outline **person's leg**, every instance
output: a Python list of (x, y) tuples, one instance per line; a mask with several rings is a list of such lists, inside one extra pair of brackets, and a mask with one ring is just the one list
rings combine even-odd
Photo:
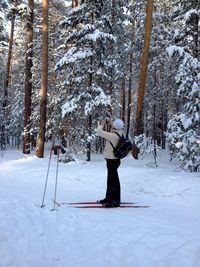
[(118, 168), (120, 165), (120, 160), (114, 160), (113, 163), (112, 173), (113, 175), (113, 193), (112, 200), (116, 202), (116, 203), (120, 203), (121, 198), (120, 189), (120, 182), (118, 174)]
[(106, 200), (111, 201), (115, 201), (116, 203), (120, 203), (120, 183), (119, 179), (118, 172), (117, 170), (120, 165), (120, 160), (111, 160), (107, 159), (107, 168), (108, 172), (107, 181), (107, 185)]
[(112, 169), (111, 167), (112, 163), (110, 161), (112, 160), (106, 159), (107, 173), (107, 185), (106, 194), (105, 198), (100, 200), (99, 203), (104, 204), (108, 202), (112, 201), (112, 183), (113, 185), (112, 177), (112, 173), (111, 169)]
[(112, 186), (113, 182), (112, 173), (112, 164), (111, 160), (107, 159), (106, 158), (107, 170), (107, 185), (106, 198), (107, 202), (112, 200)]

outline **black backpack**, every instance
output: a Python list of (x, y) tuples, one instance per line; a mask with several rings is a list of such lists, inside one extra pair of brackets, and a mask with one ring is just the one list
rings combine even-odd
[(118, 143), (116, 147), (115, 148), (111, 142), (110, 142), (113, 148), (113, 152), (115, 157), (121, 159), (127, 156), (128, 154), (132, 149), (132, 145), (131, 141), (127, 138), (124, 137), (124, 135), (120, 136), (119, 134), (115, 132), (119, 137), (119, 139)]

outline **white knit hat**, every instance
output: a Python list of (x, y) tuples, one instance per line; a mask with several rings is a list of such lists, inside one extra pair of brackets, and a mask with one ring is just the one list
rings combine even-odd
[(116, 119), (113, 123), (113, 127), (118, 130), (123, 128), (124, 126), (124, 122), (120, 119)]

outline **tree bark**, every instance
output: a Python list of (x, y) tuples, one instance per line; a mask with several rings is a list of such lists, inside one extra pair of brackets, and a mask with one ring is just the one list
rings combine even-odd
[[(92, 131), (92, 114), (90, 113), (88, 117), (88, 138), (86, 150), (86, 155), (87, 159), (85, 160), (90, 161), (91, 161), (91, 139), (90, 139)], [(88, 83), (88, 88), (90, 88), (89, 90), (89, 94), (92, 95), (91, 86), (92, 88), (93, 78), (93, 59), (91, 56), (90, 61), (90, 67)], [(94, 22), (94, 14), (92, 11), (91, 18), (91, 23), (93, 26)], [(92, 47), (93, 49), (93, 45), (91, 45)]]
[[(91, 142), (90, 139), (87, 143), (86, 151), (87, 155), (87, 159), (85, 160), (90, 161), (91, 161)], [(92, 123), (92, 116), (90, 113), (89, 117), (88, 126), (88, 136), (91, 137)]]
[(121, 118), (125, 123), (125, 117), (126, 103), (126, 99), (125, 84), (125, 77), (123, 77), (121, 88), (121, 107), (122, 105), (121, 112)]
[(199, 25), (198, 27), (199, 23), (199, 18), (196, 14), (195, 17), (193, 20), (193, 29), (194, 29), (193, 33), (194, 43), (193, 56), (198, 59), (200, 58), (199, 49)]
[[(140, 80), (139, 81), (138, 95), (136, 113), (136, 118), (135, 122), (134, 135), (136, 136), (140, 135), (143, 131), (142, 116), (143, 103), (144, 99), (146, 80), (147, 76), (148, 65), (149, 53), (151, 36), (152, 26), (153, 6), (153, 0), (147, 0), (147, 5), (146, 12), (147, 16), (146, 17), (146, 26), (145, 33), (144, 46), (142, 59), (141, 64)], [(132, 153), (133, 156), (136, 160), (138, 157), (139, 149), (134, 145)]]
[(78, 0), (72, 0), (72, 8), (73, 8), (78, 6)]
[[(199, 15), (197, 14), (193, 14), (193, 16), (189, 24), (191, 24), (193, 40), (193, 56), (198, 59), (200, 59), (200, 52), (199, 35)], [(191, 8), (195, 10), (198, 10), (199, 8), (199, 1), (192, 1), (192, 5)]]
[(23, 149), (23, 153), (26, 154), (30, 154), (31, 145), (30, 147), (31, 139), (30, 134), (31, 124), (30, 126), (31, 120), (31, 105), (32, 85), (32, 71), (31, 69), (33, 65), (32, 59), (33, 57), (33, 18), (34, 0), (29, 0), (28, 6), (29, 6), (30, 13), (27, 19), (27, 36), (26, 57), (26, 66), (25, 87), (25, 92), (24, 105), (25, 103), (24, 112), (24, 132)]
[[(14, 12), (12, 19), (11, 20), (11, 27), (9, 43), (9, 47), (7, 63), (6, 72), (6, 76), (4, 86), (4, 96), (3, 107), (6, 108), (8, 103), (8, 88), (10, 79), (11, 65), (12, 54), (13, 42), (14, 34), (15, 18), (16, 16)], [(16, 6), (16, 1), (13, 1), (14, 6)]]
[(129, 71), (129, 80), (128, 95), (128, 102), (127, 109), (128, 107), (127, 118), (127, 129), (126, 136), (127, 138), (129, 134), (130, 124), (131, 108), (132, 91), (132, 68), (133, 58), (132, 49), (130, 55)]
[[(0, 145), (5, 148), (7, 143), (6, 138), (6, 132), (5, 134), (6, 129), (6, 125), (8, 122), (8, 89), (10, 81), (11, 73), (11, 67), (12, 53), (14, 34), (14, 30), (16, 13), (14, 12), (11, 19), (11, 27), (10, 34), (9, 45), (8, 56), (6, 66), (6, 71), (4, 84), (3, 93), (3, 97), (2, 110), (4, 119), (3, 120), (0, 125), (1, 128), (0, 129), (1, 134), (0, 139)], [(13, 3), (13, 4), (16, 8), (16, 1), (14, 0)]]
[[(117, 6), (116, 4), (116, 0), (111, 0), (111, 9), (112, 7), (111, 14), (111, 22), (112, 24), (110, 34), (114, 34), (115, 33), (116, 21), (116, 10)], [(115, 73), (114, 66), (112, 66), (110, 73), (110, 82), (108, 87), (108, 91), (110, 96), (113, 96), (114, 91), (115, 77)], [(111, 44), (110, 48), (110, 52), (112, 55), (114, 60), (116, 54), (115, 53), (115, 48), (114, 44)], [(109, 110), (110, 114), (112, 114), (112, 105)]]
[(43, 0), (43, 13), (42, 34), (42, 76), (41, 80), (40, 99), (40, 113), (39, 126), (37, 143), (36, 156), (42, 158), (44, 155), (45, 132), (46, 124), (46, 117), (47, 99), (48, 79), (48, 17), (49, 1), (47, 0)]

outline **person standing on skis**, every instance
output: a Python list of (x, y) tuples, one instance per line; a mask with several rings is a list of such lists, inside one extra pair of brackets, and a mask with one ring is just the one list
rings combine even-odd
[[(107, 186), (106, 195), (104, 199), (97, 201), (105, 207), (116, 207), (120, 206), (121, 197), (120, 188), (120, 182), (118, 172), (118, 168), (120, 165), (120, 159), (115, 157), (113, 151), (113, 147), (116, 147), (118, 143), (120, 138), (118, 135), (118, 133), (121, 137), (123, 133), (124, 123), (121, 119), (116, 119), (113, 123), (110, 121), (103, 122), (99, 124), (96, 130), (96, 134), (101, 137), (107, 140), (106, 141), (106, 142), (104, 150), (104, 157), (106, 161), (107, 169)], [(104, 130), (104, 127), (106, 123), (110, 124), (112, 126), (111, 131), (111, 132)]]

